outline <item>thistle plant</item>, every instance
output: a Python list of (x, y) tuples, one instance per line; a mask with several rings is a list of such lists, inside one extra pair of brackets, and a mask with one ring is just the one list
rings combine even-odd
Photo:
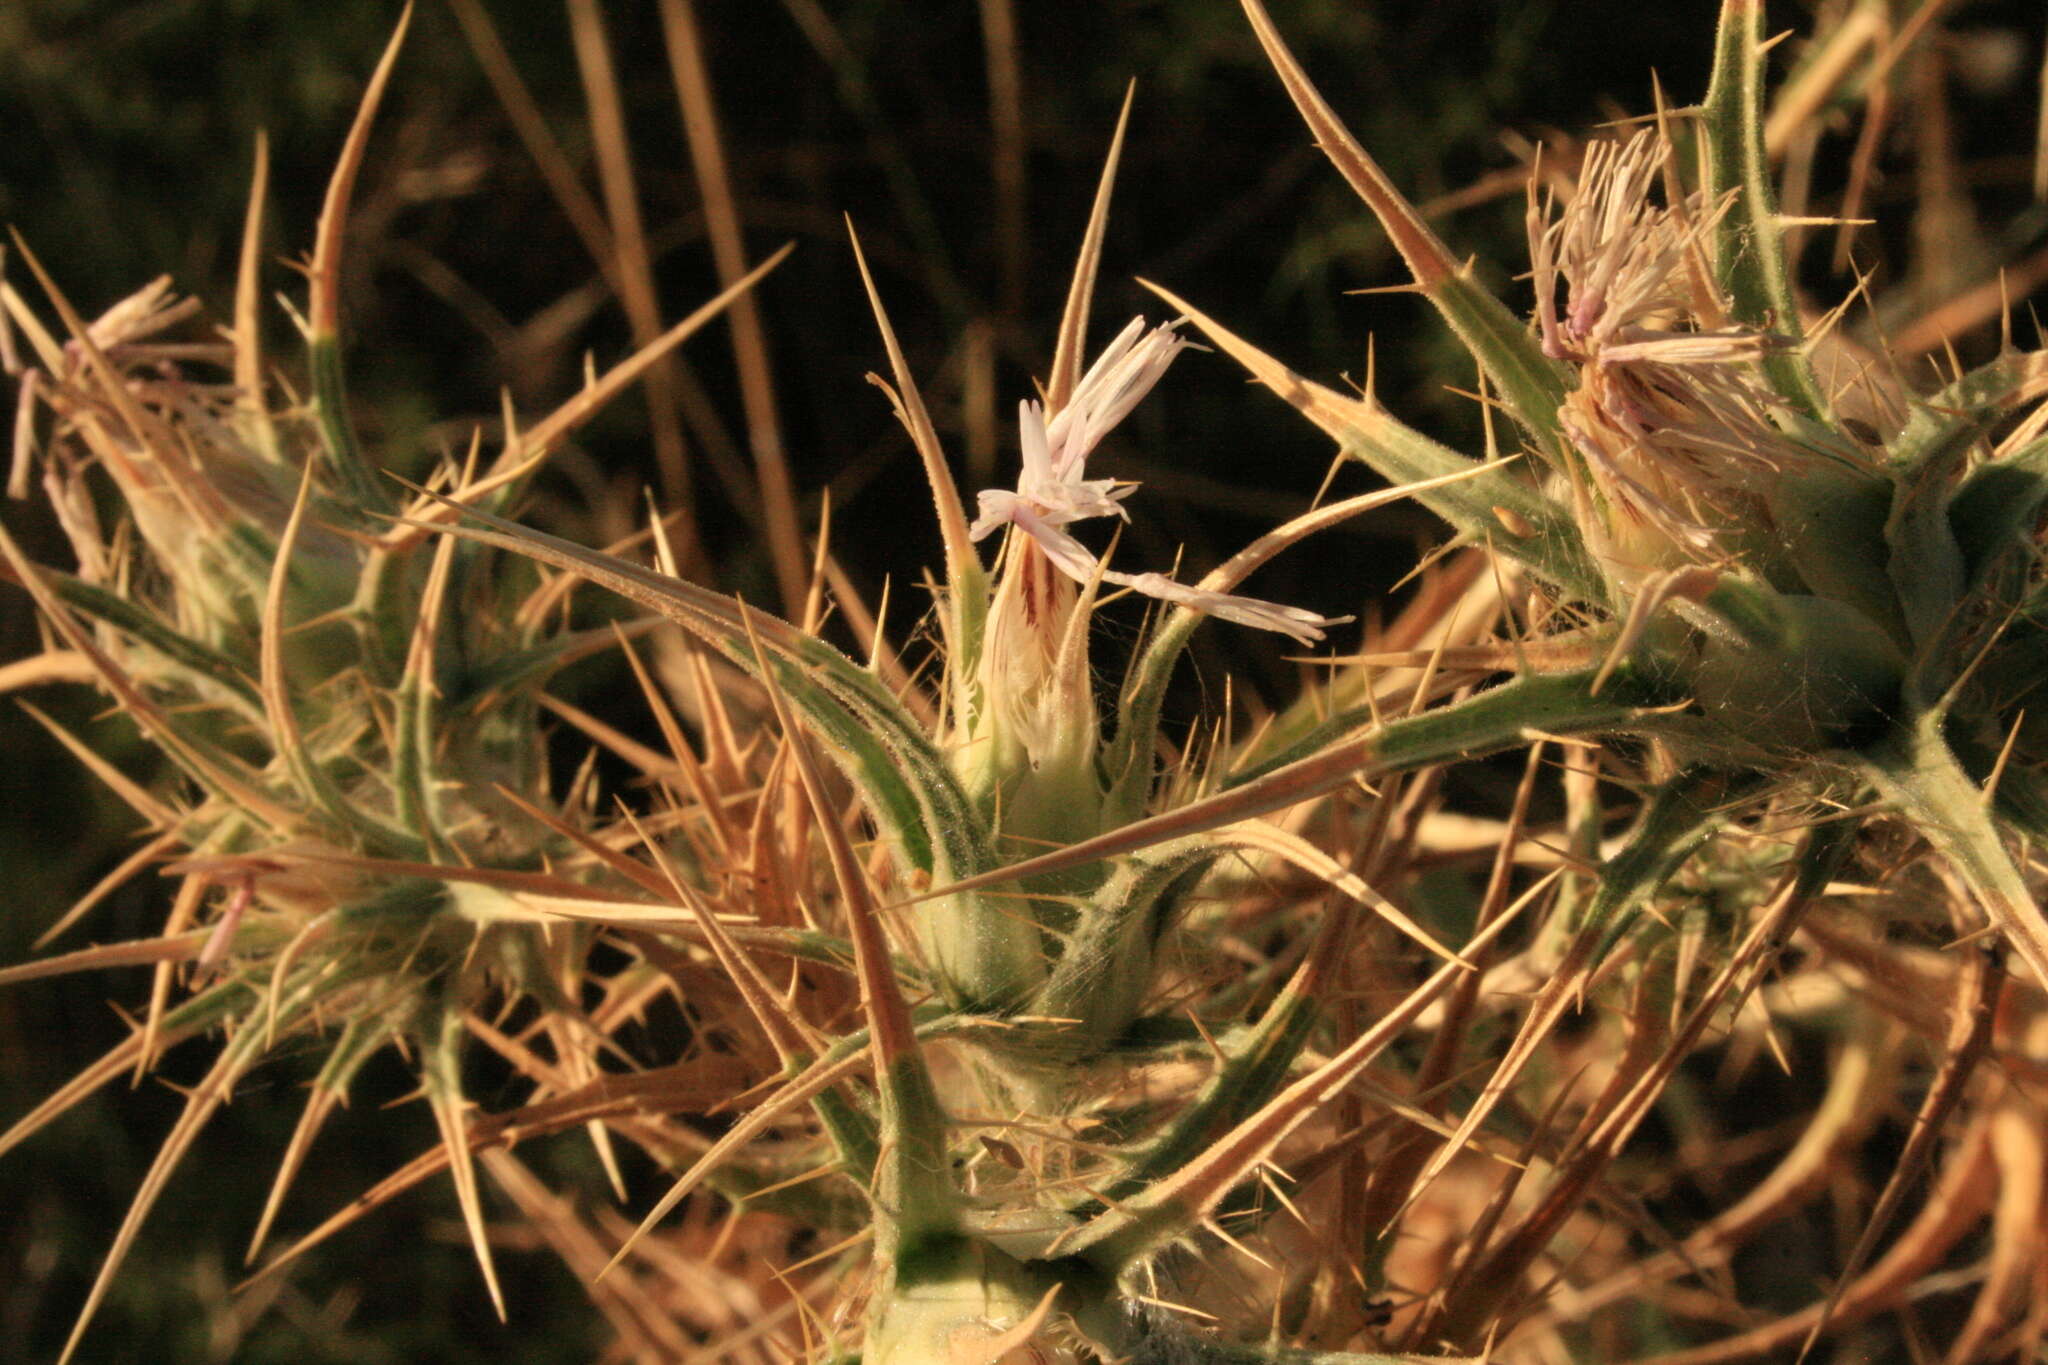
[[(557, 590), (522, 568), (399, 523), (404, 493), (359, 446), (347, 404), (337, 325), (342, 223), (377, 105), (404, 27), (373, 77), (328, 195), (313, 256), (305, 320), (307, 393), (294, 395), (263, 353), (257, 307), (265, 174), (259, 154), (231, 341), (175, 339), (200, 308), (158, 280), (88, 324), (21, 246), (63, 324), (53, 333), (13, 287), (0, 284), (0, 301), (31, 344), (12, 491), (21, 497), (37, 474), (78, 563), (72, 574), (39, 566), (0, 528), (8, 577), (35, 600), (54, 639), (48, 652), (9, 671), (10, 688), (56, 679), (97, 684), (161, 756), (172, 779), (156, 790), (122, 774), (52, 722), (44, 722), (143, 817), (148, 837), (109, 885), (159, 863), (180, 879), (162, 935), (144, 942), (84, 949), (7, 970), (6, 981), (99, 967), (154, 963), (156, 981), (133, 1036), (0, 1136), (0, 1151), (15, 1146), (112, 1080), (151, 1071), (168, 1048), (213, 1031), (226, 1039), (139, 1189), (64, 1351), (69, 1360), (164, 1183), (238, 1082), (267, 1055), (311, 1038), (328, 1049), (249, 1254), (255, 1255), (320, 1130), (371, 1055), (392, 1046), (418, 1059), (420, 1087), (448, 1141), (452, 1172), (491, 1298), (504, 1311), (467, 1144), (462, 1068), (480, 1012), (536, 1005), (559, 1040), (581, 1029), (602, 1033), (581, 1002), (589, 931), (542, 928), (505, 898), (508, 884), (574, 885), (592, 870), (559, 856), (566, 829), (595, 830), (586, 789), (555, 790), (547, 773), (538, 697), (558, 669), (617, 644), (615, 628), (563, 629)], [(749, 279), (510, 443), (489, 467), (440, 459), (427, 477), (460, 504), (501, 505), (521, 495), (544, 453), (652, 360), (709, 321)], [(94, 484), (105, 477), (119, 501), (119, 529), (105, 530)], [(562, 1048), (561, 1064), (580, 1079), (596, 1073), (586, 1045)], [(44, 943), (72, 927), (94, 896), (44, 931)], [(593, 1124), (593, 1138), (610, 1163), (609, 1134)]]
[[(778, 1284), (782, 1355), (879, 1365), (1566, 1358), (1744, 1359), (1794, 1347), (1907, 1300), (1988, 1214), (1991, 1256), (1948, 1359), (2033, 1358), (2044, 1321), (2022, 1303), (2042, 1271), (2041, 1011), (2048, 938), (2028, 845), (2048, 829), (2048, 753), (2030, 713), (2048, 637), (2036, 530), (2048, 496), (2048, 362), (2014, 350), (1926, 387), (1887, 364), (1821, 367), (1853, 313), (1811, 311), (1795, 289), (1771, 172), (1760, 5), (1727, 0), (1706, 98), (1532, 170), (1527, 215), (1533, 304), (1519, 311), (1484, 290), (1318, 95), (1258, 0), (1243, 6), (1287, 93), (1481, 371), (1489, 453), (1460, 454), (1356, 394), (1307, 379), (1159, 285), (1174, 321), (1132, 320), (1092, 354), (1086, 340), (1125, 125), (1118, 123), (1039, 394), (1018, 402), (1017, 481), (967, 500), (857, 242), (892, 405), (922, 465), (943, 542), (928, 661), (901, 661), (863, 605), (861, 660), (827, 638), (822, 527), (813, 584), (779, 616), (687, 577), (658, 517), (637, 549), (596, 550), (522, 526), (520, 497), (545, 450), (657, 358), (646, 349), (554, 416), (400, 494), (358, 447), (346, 410), (334, 309), (340, 226), (389, 56), (343, 157), (313, 260), (306, 402), (288, 402), (258, 349), (250, 284), (227, 353), (170, 351), (151, 339), (182, 316), (157, 286), (90, 326), (50, 291), (72, 341), (59, 345), (10, 290), (6, 306), (38, 344), (44, 480), (80, 565), (67, 577), (0, 546), (64, 643), (43, 670), (109, 690), (182, 774), (173, 799), (100, 766), (155, 830), (137, 863), (175, 856), (185, 886), (163, 936), (14, 968), (0, 980), (123, 961), (163, 964), (138, 1036), (0, 1140), (1, 1149), (171, 1042), (218, 1027), (227, 1041), (117, 1237), (87, 1316), (165, 1176), (233, 1083), (281, 1037), (337, 1035), (279, 1191), (363, 1058), (389, 1041), (417, 1055), (442, 1142), (265, 1266), (266, 1276), (396, 1192), (449, 1169), (487, 1279), (492, 1271), (478, 1165), (582, 1274), (635, 1358), (751, 1359), (757, 1336), (659, 1288), (679, 1257), (759, 1301)], [(1200, 334), (1391, 485), (1308, 508), (1199, 576), (1143, 567), (1080, 523), (1141, 517), (1145, 491), (1114, 476), (1113, 434)], [(1170, 725), (1167, 694), (1197, 629), (1256, 629), (1314, 650), (1349, 621), (1244, 594), (1255, 571), (1313, 534), (1402, 498), (1440, 515), (1460, 545), (1304, 697), (1238, 737), (1228, 713)], [(1830, 1039), (1833, 1068), (1806, 1126), (1758, 1186), (1689, 1231), (1653, 1231), (1644, 1192), (1676, 1177), (1627, 1165), (1647, 1119), (1706, 1134), (1686, 1062), (1716, 1049), (1731, 1070), (1803, 1026)], [(1805, 1203), (1898, 1103), (1897, 1074), (1916, 1055), (1940, 1059), (1834, 1288), (1805, 1309), (1681, 1349), (1679, 1278), (1719, 1272), (1761, 1228)], [(566, 661), (617, 644), (636, 673), (665, 752), (545, 701), (644, 778), (614, 809), (550, 780), (536, 737), (544, 681)], [(517, 1144), (571, 1128), (637, 1147), (672, 1176), (640, 1223), (567, 1211), (519, 1161)], [(613, 1032), (663, 993), (691, 1012), (671, 1066), (619, 1071)], [(1451, 766), (1506, 753), (1522, 761), (1505, 817), (1476, 819), (1444, 791)], [(482, 1042), (533, 1081), (517, 1108), (471, 1117), (458, 1063)], [(651, 613), (615, 631), (549, 627), (579, 578)], [(1148, 608), (1121, 683), (1107, 696), (1099, 616), (1122, 589)], [(141, 544), (99, 533), (80, 481), (95, 461), (114, 479)], [(738, 1227), (776, 1246), (744, 1274), (719, 1264)], [(1935, 1192), (1879, 1254), (1917, 1173), (1934, 1166)], [(760, 275), (756, 270), (661, 341), (673, 346)], [(235, 377), (208, 388), (182, 369), (209, 362)]]

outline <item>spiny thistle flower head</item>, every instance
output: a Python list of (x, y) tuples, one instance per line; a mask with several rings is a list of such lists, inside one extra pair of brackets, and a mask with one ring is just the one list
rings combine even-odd
[(1574, 190), (1560, 210), (1551, 196), (1540, 210), (1531, 180), (1529, 225), (1538, 335), (1545, 355), (1573, 366), (1579, 379), (1558, 410), (1558, 423), (1582, 462), (1567, 467), (1578, 520), (1601, 563), (1628, 585), (1689, 564), (1725, 564), (1768, 517), (1766, 487), (1811, 466), (1818, 457), (1789, 434), (1779, 417), (1786, 405), (1764, 382), (1755, 363), (1786, 338), (1730, 322), (1730, 305), (1715, 279), (1710, 251), (1734, 198), (1675, 190), (1675, 202), (1656, 202), (1658, 189), (1674, 192), (1673, 150), (1661, 127), (1618, 141), (1595, 141), (1587, 147)]
[(979, 517), (969, 532), (976, 541), (1007, 524), (1028, 536), (1059, 571), (1079, 585), (1099, 580), (1243, 625), (1286, 634), (1305, 645), (1317, 643), (1336, 621), (1300, 608), (1185, 585), (1157, 572), (1133, 574), (1110, 569), (1060, 528), (1075, 521), (1106, 516), (1130, 520), (1122, 501), (1136, 488), (1112, 479), (1088, 480), (1081, 478), (1088, 453), (1144, 398), (1179, 353), (1190, 345), (1177, 331), (1184, 319), (1147, 330), (1143, 318), (1136, 318), (1108, 345), (1076, 387), (1072, 397), (1048, 421), (1038, 401), (1020, 402), (1019, 419), (1022, 473), (1015, 491), (996, 489), (979, 493)]
[(1019, 426), (1022, 468), (1016, 490), (988, 489), (978, 494), (979, 516), (969, 533), (977, 542), (1005, 524), (1015, 525), (1039, 543), (1069, 577), (1085, 583), (1095, 570), (1095, 558), (1076, 542), (1053, 533), (1053, 529), (1088, 517), (1115, 516), (1129, 520), (1119, 500), (1136, 489), (1109, 479), (1085, 480), (1085, 460), (1104, 436), (1120, 423), (1153, 388), (1179, 353), (1189, 344), (1170, 323), (1148, 331), (1142, 317), (1133, 319), (1080, 380), (1068, 401), (1047, 422), (1042, 404), (1030, 399), (1019, 403)]
[[(1148, 328), (1142, 317), (1135, 318), (1109, 343), (1049, 420), (1040, 401), (1024, 400), (1019, 405), (1021, 472), (1015, 489), (983, 489), (969, 536), (976, 541), (1009, 527), (978, 672), (981, 695), (1036, 769), (1057, 753), (1057, 765), (1076, 770), (1094, 759), (1095, 705), (1087, 681), (1085, 630), (1095, 588), (1106, 582), (1236, 623), (1286, 634), (1304, 644), (1315, 644), (1336, 621), (1302, 609), (1186, 585), (1158, 572), (1130, 573), (1111, 568), (1063, 528), (1075, 522), (1102, 517), (1130, 518), (1124, 504), (1137, 485), (1084, 477), (1086, 460), (1102, 439), (1136, 407), (1188, 345), (1175, 322)], [(963, 743), (972, 746), (985, 736), (971, 724)], [(1090, 591), (1085, 605), (1075, 587)]]

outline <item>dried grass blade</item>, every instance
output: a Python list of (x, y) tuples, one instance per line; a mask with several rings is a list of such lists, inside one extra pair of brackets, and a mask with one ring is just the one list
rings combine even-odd
[(267, 135), (260, 129), (256, 138), (252, 179), (239, 258), (234, 309), (234, 375), (238, 409), (253, 431), (256, 450), (274, 463), (279, 457), (276, 433), (265, 397), (264, 360), (261, 327), (261, 273), (264, 207), (269, 185), (269, 152)]
[[(802, 599), (802, 550), (797, 507), (775, 401), (767, 341), (757, 307), (750, 295), (741, 295), (730, 309), (733, 348), (773, 565), (785, 610), (793, 611)], [(705, 213), (715, 264), (722, 282), (730, 286), (747, 273), (739, 214), (722, 142), (692, 0), (661, 0), (660, 12), (671, 71)]]

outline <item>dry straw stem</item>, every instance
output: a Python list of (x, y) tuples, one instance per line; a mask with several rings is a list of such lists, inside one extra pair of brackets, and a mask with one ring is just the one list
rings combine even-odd
[[(645, 351), (663, 331), (623, 108), (601, 9), (593, 0), (568, 0), (571, 34), (583, 83), (613, 249), (612, 266), (637, 346)], [(698, 556), (694, 509), (696, 495), (678, 408), (678, 378), (673, 365), (656, 361), (646, 372), (647, 407), (664, 496), (671, 505), (692, 510), (679, 524), (691, 564)]]
[[(800, 600), (802, 553), (796, 503), (776, 407), (765, 329), (750, 294), (734, 300), (729, 315), (742, 398), (769, 535), (769, 549), (785, 610), (793, 610)], [(723, 283), (732, 288), (747, 272), (740, 220), (725, 156), (692, 0), (661, 0), (660, 16), (693, 163), (704, 202), (715, 264)]]

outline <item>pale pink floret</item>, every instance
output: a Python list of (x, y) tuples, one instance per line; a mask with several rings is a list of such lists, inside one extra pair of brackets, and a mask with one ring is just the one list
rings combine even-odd
[(1143, 317), (1134, 319), (1106, 348), (1076, 386), (1070, 400), (1048, 420), (1038, 402), (1026, 400), (1018, 409), (1023, 468), (1015, 490), (996, 489), (981, 491), (971, 537), (978, 541), (1003, 526), (1013, 526), (1031, 539), (1061, 573), (1084, 585), (1095, 578), (1240, 624), (1283, 633), (1307, 645), (1319, 641), (1332, 621), (1310, 611), (1255, 599), (1201, 590), (1156, 573), (1129, 574), (1107, 569), (1093, 552), (1061, 528), (1075, 521), (1106, 516), (1129, 517), (1121, 503), (1137, 486), (1110, 479), (1083, 479), (1086, 458), (1097, 443), (1141, 401), (1187, 343), (1170, 322), (1147, 331)]

